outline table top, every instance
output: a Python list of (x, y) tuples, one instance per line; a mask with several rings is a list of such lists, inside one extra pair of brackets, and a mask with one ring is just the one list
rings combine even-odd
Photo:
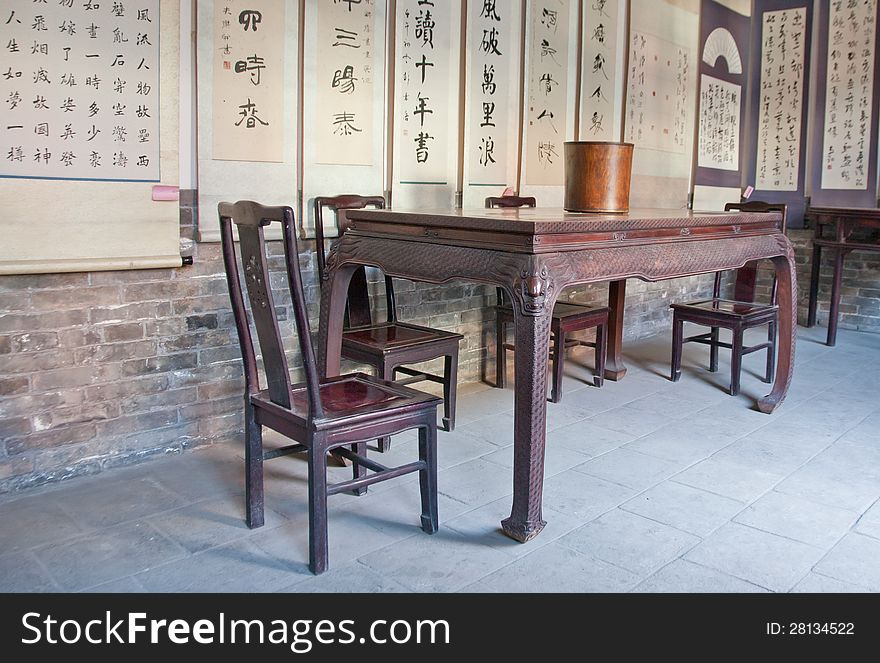
[(352, 234), (478, 246), (525, 252), (559, 251), (606, 245), (684, 241), (779, 233), (781, 213), (708, 212), (662, 209), (634, 209), (622, 214), (568, 212), (560, 208), (539, 208), (524, 208), (409, 210), (344, 210)]
[(816, 217), (832, 217), (845, 219), (870, 221), (871, 220), (880, 220), (880, 208), (864, 208), (824, 207), (810, 207), (806, 210), (805, 217), (813, 219)]

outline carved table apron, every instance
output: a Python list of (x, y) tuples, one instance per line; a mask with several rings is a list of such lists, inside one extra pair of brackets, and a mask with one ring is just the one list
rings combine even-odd
[[(791, 381), (796, 325), (796, 290), (794, 256), (790, 241), (780, 232), (780, 213), (694, 212), (683, 210), (631, 210), (626, 214), (576, 214), (548, 208), (517, 208), (407, 212), (388, 210), (350, 210), (345, 213), (351, 225), (331, 249), (322, 294), (320, 324), (320, 360), (328, 377), (339, 373), (345, 299), (352, 273), (361, 265), (378, 266), (388, 275), (440, 284), (455, 279), (480, 282), (502, 287), (511, 295), (515, 314), (515, 397), (513, 502), (511, 515), (501, 523), (506, 535), (525, 543), (543, 530), (542, 501), (548, 357), (551, 315), (557, 296), (567, 285), (611, 281), (621, 284), (626, 277), (653, 281), (741, 267), (757, 259), (772, 259), (778, 281), (779, 333), (777, 370), (772, 391), (756, 404), (762, 412), (771, 413), (784, 399)], [(616, 348), (620, 347), (623, 287), (611, 290), (612, 317), (618, 318)]]

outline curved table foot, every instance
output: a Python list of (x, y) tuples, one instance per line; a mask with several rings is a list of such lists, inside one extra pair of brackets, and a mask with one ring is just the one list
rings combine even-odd
[(546, 521), (542, 520), (520, 522), (514, 521), (511, 516), (501, 522), (503, 532), (508, 536), (521, 543), (526, 543), (538, 535), (546, 525)]

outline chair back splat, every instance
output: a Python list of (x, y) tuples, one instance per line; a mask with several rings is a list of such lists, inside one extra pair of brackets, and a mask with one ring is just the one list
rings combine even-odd
[(292, 401), (290, 375), (271, 291), (264, 234), (264, 228), (274, 222), (281, 222), (290, 294), (293, 304), (296, 329), (306, 377), (310, 418), (321, 418), (324, 413), (321, 401), (315, 355), (312, 344), (304, 297), (295, 236), (293, 212), (290, 207), (270, 208), (248, 200), (234, 203), (220, 203), (219, 208), (224, 262), (245, 370), (248, 394), (260, 391), (256, 360), (256, 352), (248, 325), (237, 263), (232, 227), (234, 223), (238, 231), (241, 260), (248, 297), (264, 365), (269, 395), (273, 403), (289, 409)]

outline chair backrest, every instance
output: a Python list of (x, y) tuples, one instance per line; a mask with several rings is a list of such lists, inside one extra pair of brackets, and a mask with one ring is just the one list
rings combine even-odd
[[(772, 212), (780, 212), (782, 216), (781, 230), (785, 234), (787, 227), (787, 205), (782, 203), (769, 203), (762, 201), (746, 201), (744, 202), (734, 202), (726, 203), (724, 209), (726, 211), (759, 212), (757, 213)], [(721, 282), (721, 272), (716, 272), (713, 290), (713, 298), (720, 298)], [(774, 275), (771, 291), (771, 304), (775, 304), (776, 300), (776, 281)], [(744, 297), (735, 291), (734, 299), (740, 299)]]
[(275, 222), (281, 223), (288, 284), (293, 305), (296, 330), (306, 376), (310, 418), (323, 416), (316, 359), (312, 344), (300, 270), (294, 224), (294, 213), (290, 207), (267, 207), (251, 201), (239, 201), (234, 203), (223, 202), (218, 205), (224, 264), (245, 371), (246, 391), (250, 395), (260, 390), (255, 347), (248, 323), (233, 234), (233, 223), (238, 231), (240, 256), (252, 315), (265, 370), (269, 395), (272, 403), (290, 409), (292, 400), (290, 375), (271, 290), (263, 227)]
[(485, 200), (485, 208), (505, 208), (528, 207), (536, 207), (536, 199), (533, 197), (507, 196), (499, 197), (487, 197)]
[[(499, 208), (536, 207), (536, 197), (505, 196), (499, 197), (487, 197), (485, 200), (485, 208)], [(496, 300), (499, 305), (504, 302), (504, 291), (499, 286), (496, 290)]]
[[(322, 284), (325, 272), (326, 261), (324, 235), (324, 209), (331, 210), (339, 236), (347, 229), (347, 222), (340, 218), (339, 211), (346, 209), (363, 209), (367, 207), (383, 209), (387, 206), (384, 196), (364, 196), (353, 194), (346, 194), (337, 196), (319, 196), (314, 199), (314, 213), (319, 277)], [(372, 325), (372, 315), (365, 267), (361, 267), (354, 272), (349, 286), (346, 313), (346, 325), (354, 327)], [(385, 290), (389, 322), (393, 322), (396, 318), (393, 284), (392, 278), (385, 276)]]

